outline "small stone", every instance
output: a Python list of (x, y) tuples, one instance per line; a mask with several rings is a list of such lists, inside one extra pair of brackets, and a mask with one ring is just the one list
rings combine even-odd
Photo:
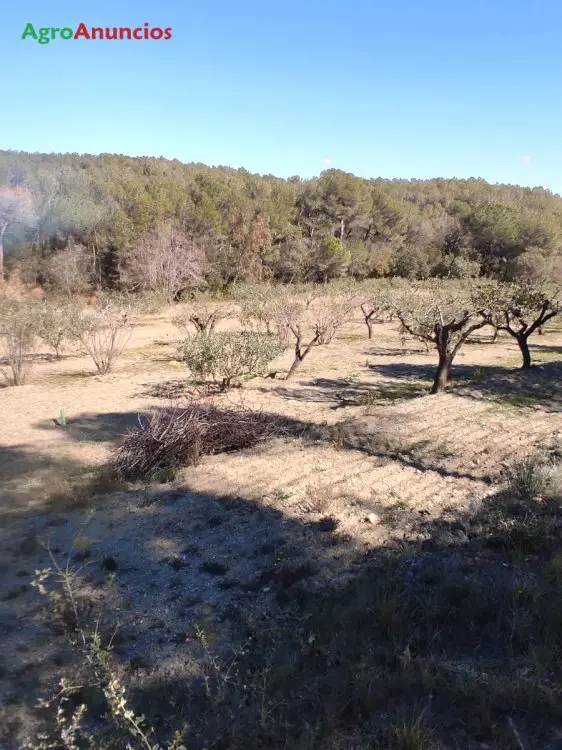
[(381, 520), (380, 516), (374, 513), (370, 513), (365, 519), (365, 522), (375, 525), (379, 524)]

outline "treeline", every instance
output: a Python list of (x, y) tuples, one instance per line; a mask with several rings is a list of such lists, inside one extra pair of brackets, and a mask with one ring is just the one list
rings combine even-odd
[(183, 163), (157, 158), (134, 158), (116, 155), (47, 155), (4, 151), (0, 153), (0, 248), (5, 256), (7, 273), (17, 273), (22, 280), (73, 292), (88, 288), (153, 289), (174, 298), (184, 288), (195, 285), (214, 289), (239, 282), (323, 282), (346, 276), (358, 279), (393, 276), (418, 279), (494, 277), (503, 280), (553, 277), (562, 267), (562, 198), (543, 189), (489, 184), (479, 179), (365, 180), (332, 168), (309, 180), (252, 175), (245, 170)]

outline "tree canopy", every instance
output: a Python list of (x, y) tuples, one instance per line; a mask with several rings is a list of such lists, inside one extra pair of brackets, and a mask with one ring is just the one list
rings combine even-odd
[(323, 282), (346, 275), (356, 279), (388, 276), (466, 278), (488, 276), (505, 281), (545, 274), (562, 265), (562, 198), (544, 189), (489, 184), (480, 179), (385, 180), (360, 178), (333, 168), (312, 179), (282, 179), (269, 175), (252, 175), (247, 171), (145, 157), (136, 158), (117, 155), (41, 154), (0, 151), (0, 195), (21, 196), (11, 210), (14, 219), (3, 237), (8, 269), (19, 265), (21, 273), (43, 283), (51, 258), (72, 243), (85, 248), (88, 283), (97, 286), (127, 285), (138, 273), (138, 259), (160, 251), (167, 241), (158, 232), (175, 232), (197, 260), (197, 271), (191, 278), (215, 288), (240, 281)]

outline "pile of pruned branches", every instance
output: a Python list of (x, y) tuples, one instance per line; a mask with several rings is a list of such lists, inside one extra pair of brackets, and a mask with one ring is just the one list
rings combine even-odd
[(249, 409), (241, 405), (232, 405), (220, 408), (214, 405), (199, 403), (194, 400), (183, 408), (175, 406), (155, 408), (146, 415), (139, 416), (139, 425), (126, 433), (116, 448), (112, 461), (112, 468), (119, 478), (130, 481), (150, 478), (162, 472), (196, 464), (201, 456), (244, 449), (253, 446), (261, 440), (282, 433), (282, 420), (271, 415)]

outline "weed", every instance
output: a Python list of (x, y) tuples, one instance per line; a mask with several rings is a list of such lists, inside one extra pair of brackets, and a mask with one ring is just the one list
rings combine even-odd
[(438, 746), (431, 731), (426, 725), (424, 719), (424, 714), (422, 711), (418, 716), (403, 720), (391, 728), (389, 735), (389, 747), (393, 750), (437, 750)]
[(393, 507), (399, 510), (407, 510), (409, 507), (409, 502), (403, 499), (402, 500), (398, 500), (394, 505)]
[(324, 484), (315, 484), (307, 487), (305, 494), (305, 507), (308, 512), (323, 514), (327, 514), (337, 503), (337, 496), (334, 490), (333, 486)]
[(549, 480), (550, 468), (546, 465), (543, 457), (535, 454), (513, 463), (505, 469), (505, 478), (508, 487), (508, 491), (514, 496), (525, 502), (541, 498), (548, 486)]
[(67, 509), (79, 509), (91, 505), (96, 498), (100, 498), (123, 490), (126, 485), (107, 467), (103, 466), (92, 471), (67, 476), (51, 475), (44, 480), (43, 488), (46, 499), (50, 504), (63, 507)]

